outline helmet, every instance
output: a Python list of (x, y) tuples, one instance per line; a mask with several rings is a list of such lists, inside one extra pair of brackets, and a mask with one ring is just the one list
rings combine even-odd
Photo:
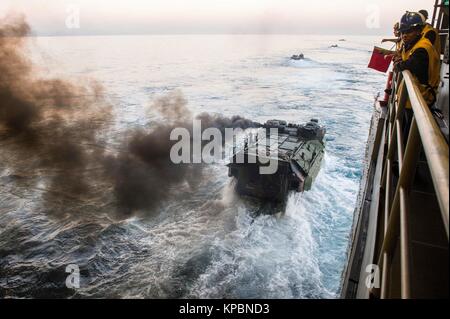
[(400, 32), (404, 32), (424, 25), (424, 22), (421, 15), (415, 12), (406, 12), (402, 17), (400, 22), (400, 26), (399, 30)]
[(423, 18), (424, 16), (424, 20), (425, 22), (428, 18), (428, 11), (421, 9), (423, 10), (419, 10), (418, 13), (422, 14)]

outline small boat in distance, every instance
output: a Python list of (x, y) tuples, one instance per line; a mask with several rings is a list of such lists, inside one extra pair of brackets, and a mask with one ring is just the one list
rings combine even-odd
[(304, 59), (304, 55), (305, 54), (301, 53), (297, 55), (294, 55), (290, 58), (293, 60), (302, 60)]

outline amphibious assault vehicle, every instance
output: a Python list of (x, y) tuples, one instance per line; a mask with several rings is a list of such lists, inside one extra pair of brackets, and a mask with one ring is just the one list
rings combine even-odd
[[(270, 120), (261, 126), (266, 130), (263, 134), (257, 133), (251, 142), (246, 138), (243, 149), (237, 152), (234, 151), (230, 163), (228, 176), (236, 178), (236, 191), (240, 194), (276, 202), (285, 202), (288, 191), (293, 190), (300, 192), (310, 190), (314, 179), (318, 174), (324, 154), (324, 136), (326, 131), (324, 127), (319, 125), (317, 119), (312, 119), (307, 123), (303, 125), (290, 124), (282, 120)], [(278, 133), (274, 134), (272, 127), (277, 129)], [(276, 167), (275, 171), (269, 167)]]

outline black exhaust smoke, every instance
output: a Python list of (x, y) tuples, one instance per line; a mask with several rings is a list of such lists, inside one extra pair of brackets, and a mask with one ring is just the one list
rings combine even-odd
[[(139, 212), (146, 214), (157, 211), (157, 206), (179, 192), (180, 187), (196, 187), (202, 176), (203, 164), (174, 164), (170, 159), (170, 151), (175, 142), (170, 140), (170, 133), (174, 128), (182, 127), (192, 132), (192, 115), (186, 106), (187, 102), (178, 91), (155, 100), (151, 108), (162, 116), (163, 120), (145, 129), (132, 130), (124, 133), (125, 138), (119, 151), (106, 151), (104, 139), (113, 121), (112, 107), (107, 101), (102, 86), (94, 81), (81, 84), (62, 79), (46, 79), (39, 77), (25, 50), (26, 41), (30, 35), (30, 28), (23, 17), (8, 17), (0, 21), (0, 147), (2, 155), (7, 154), (0, 167), (12, 171), (11, 175), (28, 177), (34, 181), (26, 187), (37, 187), (38, 182), (46, 181), (42, 198), (44, 207), (57, 216), (62, 213), (79, 211), (80, 203), (102, 206), (99, 201), (104, 201), (108, 189), (112, 189), (116, 217), (124, 218)], [(196, 117), (201, 120), (203, 128), (214, 127), (222, 131), (226, 128), (242, 128), (261, 127), (258, 123), (236, 116), (230, 118), (203, 113)]]
[(2, 165), (7, 165), (17, 174), (24, 174), (28, 176), (39, 175), (45, 168), (46, 172), (46, 192), (43, 196), (44, 200), (52, 200), (55, 194), (66, 194), (70, 196), (81, 197), (88, 193), (90, 182), (85, 173), (90, 164), (96, 162), (92, 159), (100, 155), (98, 149), (91, 148), (98, 143), (97, 133), (105, 129), (111, 118), (110, 106), (104, 100), (101, 86), (93, 81), (84, 85), (75, 84), (62, 79), (47, 79), (39, 78), (35, 69), (26, 54), (25, 45), (30, 33), (30, 28), (23, 17), (9, 17), (0, 21), (0, 132), (3, 143), (2, 152), (13, 153), (15, 158)]

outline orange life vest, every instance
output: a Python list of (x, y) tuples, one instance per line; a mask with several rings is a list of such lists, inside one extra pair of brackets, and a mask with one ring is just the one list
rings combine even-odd
[[(417, 49), (422, 48), (426, 50), (428, 54), (428, 84), (421, 84), (416, 78), (420, 90), (426, 102), (430, 105), (435, 102), (436, 96), (440, 81), (440, 60), (439, 56), (430, 41), (426, 38), (422, 37), (412, 48), (407, 51), (403, 48), (402, 53), (402, 60), (404, 61), (408, 60)], [(406, 107), (411, 108), (409, 100)]]

